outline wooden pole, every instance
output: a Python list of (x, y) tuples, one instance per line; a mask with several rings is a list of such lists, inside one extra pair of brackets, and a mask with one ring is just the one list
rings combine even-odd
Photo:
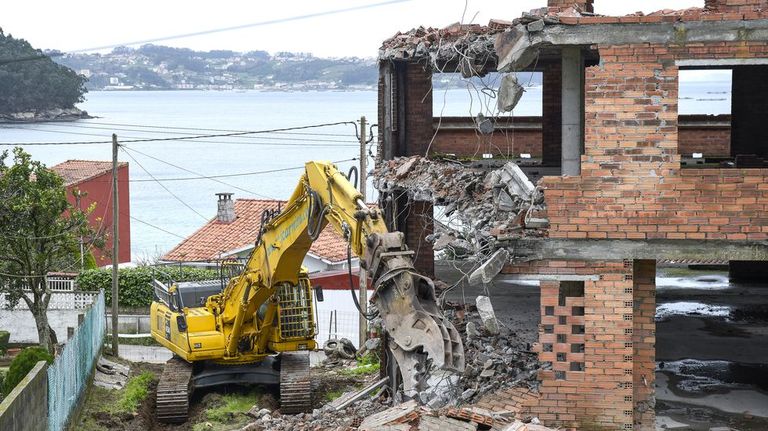
[[(359, 299), (361, 311), (359, 318), (359, 342), (358, 349), (362, 348), (367, 338), (367, 324), (368, 322), (366, 317), (368, 300), (367, 289), (367, 272), (359, 264)], [(363, 196), (363, 200), (367, 203), (366, 189), (367, 175), (366, 132), (366, 117), (362, 116), (360, 120), (360, 144), (359, 177), (360, 191)], [(358, 262), (362, 260), (362, 256), (358, 256)]]
[(119, 299), (118, 292), (118, 274), (119, 252), (119, 231), (118, 227), (119, 219), (118, 173), (118, 147), (117, 134), (112, 134), (112, 183), (113, 187), (112, 192), (113, 209), (112, 243), (112, 296), (111, 318), (112, 332), (112, 352), (115, 357), (119, 357), (118, 348), (118, 303)]

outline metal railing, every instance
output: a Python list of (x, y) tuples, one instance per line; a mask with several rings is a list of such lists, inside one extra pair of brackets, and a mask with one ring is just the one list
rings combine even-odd
[(74, 336), (67, 342), (62, 351), (48, 369), (48, 431), (57, 431), (64, 430), (71, 415), (84, 392), (95, 362), (99, 356), (105, 333), (105, 304), (103, 290), (97, 296), (91, 308), (86, 313), (83, 322), (77, 329)]

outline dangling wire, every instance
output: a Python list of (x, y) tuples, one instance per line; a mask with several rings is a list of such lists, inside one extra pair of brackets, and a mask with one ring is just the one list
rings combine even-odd
[(351, 245), (349, 242), (347, 245), (347, 258), (348, 272), (350, 287), (350, 291), (355, 305), (358, 311), (366, 320), (371, 321), (375, 319), (379, 315), (378, 310), (373, 313), (364, 313), (361, 307), (357, 296), (355, 292), (355, 288), (353, 278), (351, 260)]
[(323, 205), (322, 201), (319, 195), (316, 191), (310, 189), (308, 193), (310, 200), (308, 208), (308, 225), (307, 229), (310, 239), (314, 241), (318, 238), (321, 232), (321, 224), (328, 210), (328, 207)]

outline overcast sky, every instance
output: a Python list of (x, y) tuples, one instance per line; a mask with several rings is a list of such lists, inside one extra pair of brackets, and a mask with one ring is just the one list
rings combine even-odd
[[(382, 41), (400, 30), (405, 31), (420, 25), (442, 27), (461, 20), (465, 5), (465, 0), (338, 0), (230, 1), (226, 0), (199, 2), (171, 0), (134, 0), (126, 2), (103, 0), (80, 0), (76, 1), (45, 0), (41, 1), (5, 1), (0, 16), (0, 25), (7, 34), (26, 39), (37, 48), (70, 51), (263, 22), (375, 4), (380, 5), (358, 10), (211, 34), (162, 41), (158, 44), (202, 50), (216, 49), (310, 52), (318, 56), (375, 56)], [(490, 18), (513, 19), (525, 11), (546, 5), (546, 0), (469, 0), (463, 22), (486, 24)], [(611, 15), (622, 15), (637, 11), (650, 12), (664, 8), (679, 9), (696, 6), (702, 7), (705, 0), (595, 0), (595, 12)]]

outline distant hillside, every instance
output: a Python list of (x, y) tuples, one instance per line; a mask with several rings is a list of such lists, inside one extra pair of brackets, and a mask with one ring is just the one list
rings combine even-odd
[(374, 88), (378, 77), (375, 59), (363, 59), (354, 57), (327, 59), (301, 53), (277, 53), (272, 55), (264, 51), (254, 51), (243, 53), (226, 50), (199, 51), (148, 44), (137, 48), (120, 47), (107, 54), (70, 54), (56, 59), (59, 63), (71, 68), (88, 77), (87, 88), (95, 90), (121, 90), (140, 89), (159, 90), (182, 89), (266, 89), (291, 90)]
[(44, 117), (57, 118), (63, 115), (81, 115), (73, 106), (83, 100), (83, 95), (87, 91), (84, 85), (85, 79), (70, 69), (54, 62), (48, 57), (44, 57), (42, 51), (34, 49), (27, 41), (7, 35), (0, 28), (0, 118), (8, 120), (35, 120)]

